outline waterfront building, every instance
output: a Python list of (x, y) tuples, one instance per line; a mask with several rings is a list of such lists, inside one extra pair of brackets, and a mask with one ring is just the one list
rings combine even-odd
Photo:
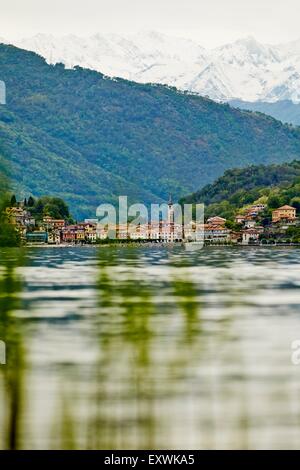
[(62, 241), (65, 243), (70, 243), (72, 244), (76, 242), (76, 227), (71, 225), (66, 227), (65, 227), (62, 232)]
[(47, 232), (43, 231), (36, 231), (32, 232), (28, 232), (26, 235), (26, 241), (31, 244), (46, 244), (48, 241), (48, 236)]
[(204, 241), (210, 242), (213, 243), (220, 243), (229, 242), (230, 240), (230, 230), (228, 229), (224, 226), (208, 224), (204, 224)]
[(245, 245), (252, 244), (250, 243), (256, 244), (258, 243), (261, 232), (261, 230), (256, 229), (252, 228), (248, 228), (250, 229), (243, 230), (242, 233), (242, 244)]
[(57, 245), (59, 245), (61, 242), (61, 234), (60, 230), (53, 230), (49, 232), (48, 233), (48, 244)]

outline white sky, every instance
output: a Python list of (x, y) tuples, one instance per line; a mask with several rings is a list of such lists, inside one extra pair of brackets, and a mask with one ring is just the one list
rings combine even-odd
[(84, 36), (100, 32), (118, 32), (122, 33), (135, 32), (143, 30), (155, 30), (178, 36), (189, 37), (196, 40), (205, 47), (214, 47), (234, 40), (241, 37), (251, 35), (261, 42), (274, 43), (286, 42), (300, 38), (300, 0), (0, 0), (0, 37), (11, 39), (29, 36), (39, 33), (50, 33), (59, 35), (71, 33)]

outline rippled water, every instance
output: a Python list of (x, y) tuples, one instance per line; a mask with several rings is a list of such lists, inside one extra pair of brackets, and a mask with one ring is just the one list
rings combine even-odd
[(198, 252), (187, 252), (181, 248), (69, 248), (29, 249), (24, 253), (12, 250), (0, 250), (0, 340), (6, 341), (7, 365), (0, 365), (0, 448), (68, 449), (177, 448), (195, 449), (236, 448), (298, 448), (300, 444), (300, 366), (293, 365), (291, 343), (300, 337), (300, 251), (296, 248), (206, 248)]

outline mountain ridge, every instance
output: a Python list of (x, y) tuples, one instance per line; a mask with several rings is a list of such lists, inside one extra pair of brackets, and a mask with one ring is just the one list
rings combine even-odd
[(252, 102), (257, 101), (275, 102), (281, 100), (290, 100), (295, 103), (300, 103), (300, 40), (284, 44), (274, 45), (263, 44), (250, 37), (243, 38), (213, 49), (206, 49), (191, 39), (177, 38), (153, 31), (128, 35), (110, 34), (97, 34), (84, 38), (72, 34), (61, 37), (39, 34), (31, 38), (13, 41), (2, 41), (37, 53), (46, 59), (49, 64), (64, 63), (68, 69), (77, 65), (97, 71), (111, 77), (119, 77), (142, 83), (158, 83), (174, 86), (180, 90), (191, 91), (218, 101), (227, 101), (235, 99)]
[(21, 196), (58, 195), (67, 201), (75, 217), (92, 216), (98, 205), (104, 202), (116, 202), (118, 195), (128, 195), (130, 202), (163, 202), (171, 192), (175, 199), (212, 181), (229, 167), (246, 166), (251, 163), (288, 161), (297, 158), (300, 153), (300, 130), (280, 123), (273, 118), (240, 111), (225, 104), (219, 104), (207, 98), (178, 91), (169, 86), (140, 84), (121, 79), (110, 79), (96, 72), (78, 67), (68, 71), (62, 64), (48, 65), (42, 57), (12, 46), (0, 45), (0, 63), (1, 79), (5, 81), (7, 88), (7, 106), (0, 106), (0, 138), (4, 146), (6, 161), (10, 161), (10, 173), (16, 192)]

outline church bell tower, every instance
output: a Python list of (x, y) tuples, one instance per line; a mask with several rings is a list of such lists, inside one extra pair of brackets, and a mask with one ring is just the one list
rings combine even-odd
[(168, 205), (168, 224), (174, 224), (174, 208), (171, 195), (170, 194)]

